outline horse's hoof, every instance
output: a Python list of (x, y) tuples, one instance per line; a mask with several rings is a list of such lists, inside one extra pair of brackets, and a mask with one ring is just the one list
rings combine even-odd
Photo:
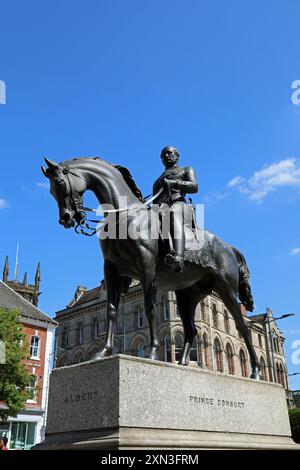
[(147, 359), (154, 360), (159, 360), (159, 356), (158, 352), (156, 348), (154, 349), (155, 348), (151, 349), (149, 353), (146, 357)]
[(112, 355), (112, 348), (108, 348), (106, 347), (101, 351), (92, 356), (91, 361), (95, 361), (100, 360), (106, 357), (108, 357)]
[(261, 378), (260, 373), (260, 369), (258, 367), (254, 367), (251, 374), (251, 379), (258, 380), (262, 379)]
[(188, 361), (179, 361), (178, 364), (184, 366), (188, 366)]

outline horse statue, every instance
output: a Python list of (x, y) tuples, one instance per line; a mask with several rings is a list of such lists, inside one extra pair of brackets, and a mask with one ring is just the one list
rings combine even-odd
[(81, 223), (84, 216), (83, 195), (86, 190), (92, 190), (102, 207), (114, 207), (112, 210), (103, 209), (105, 221), (113, 211), (117, 214), (115, 228), (120, 228), (121, 221), (126, 221), (127, 226), (136, 229), (134, 237), (125, 237), (115, 230), (115, 236), (99, 237), (104, 260), (104, 275), (107, 292), (107, 319), (106, 342), (104, 348), (91, 359), (97, 360), (112, 355), (118, 308), (122, 290), (129, 280), (136, 279), (140, 281), (143, 289), (145, 311), (149, 324), (150, 332), (149, 359), (159, 359), (158, 353), (159, 345), (156, 324), (156, 288), (164, 291), (175, 290), (178, 310), (184, 328), (184, 344), (180, 361), (180, 365), (188, 365), (192, 343), (197, 333), (194, 320), (196, 305), (213, 291), (217, 293), (233, 317), (237, 328), (244, 340), (249, 353), (252, 371), (251, 378), (260, 379), (260, 365), (252, 343), (247, 324), (245, 323), (237, 297), (248, 311), (253, 311), (253, 301), (249, 281), (250, 274), (244, 256), (235, 248), (230, 246), (213, 234), (205, 230), (197, 228), (196, 233), (202, 234), (202, 245), (197, 251), (194, 244), (193, 252), (186, 246), (184, 271), (172, 273), (164, 264), (163, 245), (160, 233), (159, 214), (146, 204), (128, 169), (108, 162), (98, 157), (86, 157), (68, 160), (59, 164), (46, 158), (47, 169), (42, 167), (43, 174), (50, 180), (50, 191), (56, 200), (59, 208), (59, 222), (67, 229)]

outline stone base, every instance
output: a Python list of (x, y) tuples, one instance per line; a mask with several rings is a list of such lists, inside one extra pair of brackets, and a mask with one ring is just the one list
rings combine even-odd
[(191, 449), (300, 449), (292, 440), (284, 389), (280, 385), (211, 372), (198, 368), (186, 367), (127, 356), (118, 355), (98, 361), (92, 361), (53, 370), (50, 380), (48, 418), (45, 441), (35, 447), (40, 450), (59, 449)]

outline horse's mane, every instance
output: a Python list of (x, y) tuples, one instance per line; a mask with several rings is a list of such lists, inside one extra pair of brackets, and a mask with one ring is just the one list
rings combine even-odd
[(129, 188), (138, 199), (140, 202), (145, 203), (145, 200), (143, 196), (141, 191), (135, 182), (130, 172), (126, 167), (119, 165), (113, 164), (99, 157), (78, 157), (80, 158), (75, 158), (66, 162), (63, 162), (62, 165), (65, 164), (63, 163), (68, 164), (72, 162), (78, 162), (78, 160), (87, 159), (94, 160), (98, 160), (105, 163), (110, 166), (117, 169), (121, 174), (124, 180)]
[(127, 168), (120, 165), (113, 165), (122, 175), (126, 183), (131, 190), (134, 194), (139, 200), (140, 202), (144, 203), (145, 201), (141, 191), (136, 184), (130, 172)]

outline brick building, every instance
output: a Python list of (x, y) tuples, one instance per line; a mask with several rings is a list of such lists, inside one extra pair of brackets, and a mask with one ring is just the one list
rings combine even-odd
[(28, 346), (28, 359), (24, 360), (25, 366), (32, 376), (32, 380), (29, 388), (32, 392), (32, 399), (27, 401), (25, 408), (16, 418), (10, 418), (8, 422), (0, 425), (0, 435), (7, 435), (9, 440), (8, 444), (10, 449), (29, 449), (35, 444), (41, 442), (44, 438), (46, 419), (48, 392), (48, 384), (54, 335), (54, 331), (57, 325), (55, 321), (44, 313), (37, 307), (39, 295), (40, 275), (40, 266), (38, 265), (35, 278), (35, 283), (31, 285), (27, 283), (27, 275), (25, 274), (23, 282), (13, 281), (8, 281), (8, 259), (6, 259), (3, 274), (3, 281), (0, 281), (0, 307), (7, 310), (14, 309), (18, 310)]

